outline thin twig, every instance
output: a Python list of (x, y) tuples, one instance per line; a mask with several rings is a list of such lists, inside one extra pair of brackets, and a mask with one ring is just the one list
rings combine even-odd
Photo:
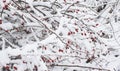
[(60, 67), (58, 66), (63, 67), (77, 67), (90, 69), (101, 70), (107, 71), (111, 71), (112, 70), (102, 68), (90, 67), (86, 66), (74, 65), (64, 65), (54, 64), (51, 66), (56, 66)]

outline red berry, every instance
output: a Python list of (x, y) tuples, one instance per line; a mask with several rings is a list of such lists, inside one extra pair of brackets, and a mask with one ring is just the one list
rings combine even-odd
[(63, 1), (66, 3), (66, 0)]
[(7, 0), (3, 0), (3, 3), (7, 2), (5, 1)]
[(91, 31), (90, 34), (93, 34)]
[(0, 18), (0, 24), (2, 24), (2, 20)]
[(75, 29), (76, 32), (78, 32), (78, 29)]
[(8, 70), (9, 70), (9, 66), (4, 67)]
[(70, 43), (69, 39), (68, 42), (69, 43)]
[(78, 3), (79, 3), (79, 1), (75, 2)]
[(80, 34), (83, 35), (83, 33)]
[(63, 52), (63, 50), (61, 49), (59, 49), (59, 52)]
[(97, 27), (99, 24), (96, 24)]
[(14, 69), (17, 70), (17, 67), (14, 66)]
[(71, 35), (71, 32), (68, 32), (68, 35)]
[(8, 5), (6, 5), (2, 8), (6, 10), (8, 9)]

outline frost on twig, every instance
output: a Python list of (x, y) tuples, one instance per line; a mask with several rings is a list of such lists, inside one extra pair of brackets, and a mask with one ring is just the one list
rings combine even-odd
[[(3, 70), (30, 71), (41, 71), (48, 70), (53, 71), (60, 67), (66, 67), (69, 69), (78, 67), (82, 68), (83, 70), (107, 70), (108, 69), (112, 71), (112, 70), (117, 69), (114, 67), (110, 65), (116, 61), (120, 61), (116, 58), (119, 58), (119, 43), (120, 39), (119, 28), (120, 27), (119, 20), (120, 16), (119, 11), (119, 0), (24, 0), (1, 0), (0, 9), (0, 14), (1, 12), (0, 19), (0, 37), (0, 49), (1, 49), (0, 53), (5, 54), (5, 58), (8, 59), (7, 62), (4, 62), (0, 61), (1, 66)], [(0, 60), (2, 60), (2, 55), (0, 54), (1, 57)], [(61, 68), (60, 71), (65, 70)], [(68, 64), (69, 65), (64, 65), (64, 64)], [(116, 66), (118, 65), (120, 64), (116, 64)]]

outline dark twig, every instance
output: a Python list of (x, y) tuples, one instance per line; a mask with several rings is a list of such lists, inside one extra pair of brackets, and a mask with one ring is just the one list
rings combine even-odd
[(73, 65), (60, 65), (56, 64), (51, 66), (56, 66), (60, 67), (58, 66), (63, 67), (78, 67), (83, 68), (92, 69), (99, 70), (110, 71), (109, 69), (100, 68), (92, 67), (85, 66)]

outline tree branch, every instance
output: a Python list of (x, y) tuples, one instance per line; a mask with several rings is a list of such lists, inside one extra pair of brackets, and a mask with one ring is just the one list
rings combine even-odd
[(50, 66), (52, 66), (65, 67), (77, 67), (90, 69), (101, 70), (107, 71), (111, 71), (112, 70), (101, 68), (91, 67), (85, 66), (73, 65), (62, 65), (56, 64), (54, 65), (54, 64)]

